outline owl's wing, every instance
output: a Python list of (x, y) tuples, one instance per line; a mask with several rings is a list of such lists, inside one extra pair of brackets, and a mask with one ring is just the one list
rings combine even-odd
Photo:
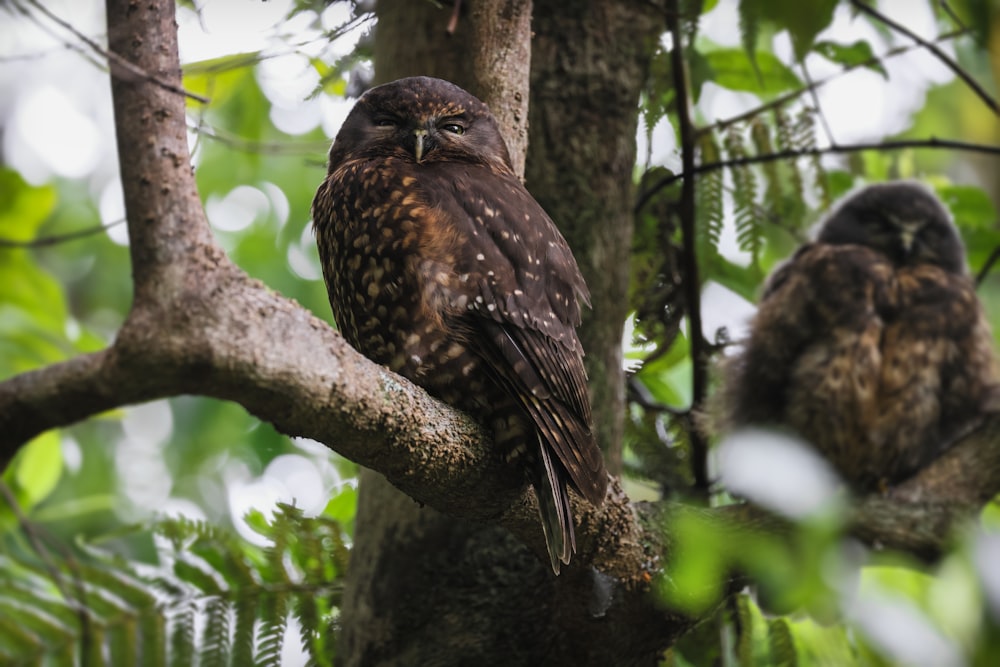
[[(853, 337), (881, 317), (891, 300), (886, 290), (893, 268), (871, 248), (843, 245), (805, 244), (797, 253), (774, 272), (766, 284), (743, 353), (729, 362), (724, 403), (730, 425), (780, 423), (786, 419), (788, 391), (793, 373), (801, 372), (800, 360), (808, 348), (823, 343), (829, 350), (854, 347)], [(837, 340), (841, 335), (852, 339)]]
[(469, 288), (469, 309), (459, 317), (461, 325), (477, 330), (469, 339), (489, 341), (476, 351), (485, 359), (495, 377), (514, 395), (535, 424), (545, 443), (553, 450), (578, 489), (589, 501), (600, 505), (606, 492), (607, 478), (602, 456), (591, 429), (591, 415), (582, 350), (574, 328), (580, 323), (580, 300), (589, 303), (589, 294), (570, 249), (542, 209), (515, 177), (498, 175), (481, 166), (443, 165), (422, 181), (431, 195), (429, 204), (442, 210), (461, 243), (451, 250), (456, 259), (453, 270), (466, 279), (461, 282)]

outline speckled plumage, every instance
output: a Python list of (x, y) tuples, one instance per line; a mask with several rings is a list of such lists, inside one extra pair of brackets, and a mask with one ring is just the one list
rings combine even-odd
[(964, 249), (948, 213), (932, 193), (918, 183), (902, 181), (872, 185), (846, 198), (823, 223), (815, 242), (805, 244), (770, 276), (743, 350), (728, 363), (723, 398), (729, 427), (753, 424), (790, 427), (817, 448), (857, 491), (871, 491), (904, 481), (936, 458), (975, 423), (998, 386), (993, 340), (965, 264)]
[(603, 502), (608, 480), (603, 460), (591, 430), (591, 414), (580, 343), (574, 330), (580, 322), (580, 302), (589, 300), (587, 288), (565, 240), (512, 171), (508, 152), (492, 115), (482, 102), (448, 81), (418, 76), (375, 87), (362, 96), (345, 121), (330, 150), (328, 174), (313, 202), (313, 218), (322, 264), (335, 319), (345, 338), (360, 352), (417, 383), (442, 400), (469, 413), (493, 429), (502, 456), (525, 469), (536, 493), (553, 570), (569, 560), (576, 546), (567, 483), (596, 506)]

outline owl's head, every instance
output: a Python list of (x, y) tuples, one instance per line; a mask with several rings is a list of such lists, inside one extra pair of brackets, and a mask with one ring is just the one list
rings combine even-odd
[(922, 184), (912, 181), (893, 181), (869, 186), (849, 196), (840, 202), (821, 226), (817, 240), (822, 243), (864, 245), (882, 252), (899, 266), (926, 263), (935, 264), (953, 273), (961, 273), (966, 271), (964, 247), (947, 210), (932, 192)]
[(416, 163), (457, 162), (483, 164), (499, 172), (512, 172), (508, 150), (494, 118), (485, 104), (458, 86), (447, 81), (429, 77), (409, 77), (369, 89), (358, 101), (347, 117), (330, 150), (330, 170), (348, 156), (355, 158), (378, 158), (395, 157)]

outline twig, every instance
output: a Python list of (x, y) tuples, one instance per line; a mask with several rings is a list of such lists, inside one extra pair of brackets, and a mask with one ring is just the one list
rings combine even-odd
[(706, 163), (693, 167), (690, 171), (685, 168), (681, 173), (665, 176), (640, 195), (635, 210), (640, 210), (657, 192), (688, 175), (698, 175), (731, 167), (770, 162), (801, 157), (860, 152), (868, 150), (899, 150), (911, 148), (947, 149), (1000, 155), (1000, 146), (995, 146), (951, 140), (945, 140), (933, 137), (926, 139), (902, 140), (853, 144), (844, 144), (820, 148), (790, 149), (766, 154), (746, 156), (716, 162)]
[(859, 0), (851, 0), (852, 6), (909, 38), (932, 53), (946, 66), (968, 85), (977, 96), (996, 114), (1000, 115), (1000, 106), (972, 76), (953, 59), (934, 44), (920, 37), (904, 26), (891, 19), (872, 7)]
[(1000, 258), (1000, 246), (996, 246), (976, 276), (975, 283), (977, 288), (981, 285), (989, 273)]
[[(695, 178), (687, 178), (683, 180), (678, 209), (682, 235), (682, 252), (685, 276), (683, 284), (688, 317), (692, 363), (692, 411), (697, 410), (703, 402), (707, 391), (707, 373), (702, 331), (699, 267), (697, 261), (695, 219)], [(678, 0), (671, 0), (667, 13), (667, 23), (672, 39), (671, 59), (681, 144), (682, 168), (685, 174), (695, 174), (696, 133), (691, 117), (687, 68), (683, 51), (683, 35), (680, 23), (680, 10)], [(707, 442), (698, 429), (691, 428), (689, 433), (695, 491), (707, 499), (710, 489), (707, 467)]]
[(126, 222), (125, 218), (109, 223), (90, 227), (63, 234), (53, 235), (45, 237), (41, 237), (27, 241), (16, 241), (9, 239), (0, 237), (0, 248), (33, 248), (46, 247), (73, 240), (86, 237), (106, 230)]
[(105, 49), (78, 30), (71, 24), (56, 15), (42, 5), (36, 0), (27, 0), (32, 6), (58, 25), (72, 34), (84, 43), (93, 51), (108, 60), (113, 74), (118, 70), (117, 75), (120, 76), (124, 72), (140, 79), (145, 80), (171, 92), (179, 94), (204, 104), (209, 104), (209, 99), (191, 92), (181, 87), (162, 80), (137, 66), (117, 54)]

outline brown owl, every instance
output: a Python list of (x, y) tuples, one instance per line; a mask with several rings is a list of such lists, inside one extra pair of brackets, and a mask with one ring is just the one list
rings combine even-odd
[(376, 87), (364, 94), (347, 117), (330, 150), (328, 174), (313, 200), (313, 217), (322, 265), (336, 324), (347, 340), (364, 355), (415, 382), (442, 400), (472, 415), (494, 431), (496, 446), (504, 458), (523, 469), (536, 494), (553, 571), (569, 561), (576, 548), (567, 484), (596, 506), (603, 502), (608, 481), (602, 455), (593, 435), (582, 348), (574, 328), (581, 322), (580, 301), (588, 303), (589, 293), (569, 247), (548, 216), (516, 177), (495, 119), (482, 102), (454, 84), (433, 78), (415, 76)]
[(999, 380), (992, 338), (965, 263), (963, 246), (946, 210), (930, 191), (916, 182), (891, 182), (868, 187), (844, 199), (822, 224), (815, 242), (805, 244), (770, 276), (743, 350), (728, 363), (722, 398), (729, 426), (770, 425), (790, 428), (812, 444), (857, 491), (871, 491), (904, 481), (936, 458), (956, 439), (975, 424)]

